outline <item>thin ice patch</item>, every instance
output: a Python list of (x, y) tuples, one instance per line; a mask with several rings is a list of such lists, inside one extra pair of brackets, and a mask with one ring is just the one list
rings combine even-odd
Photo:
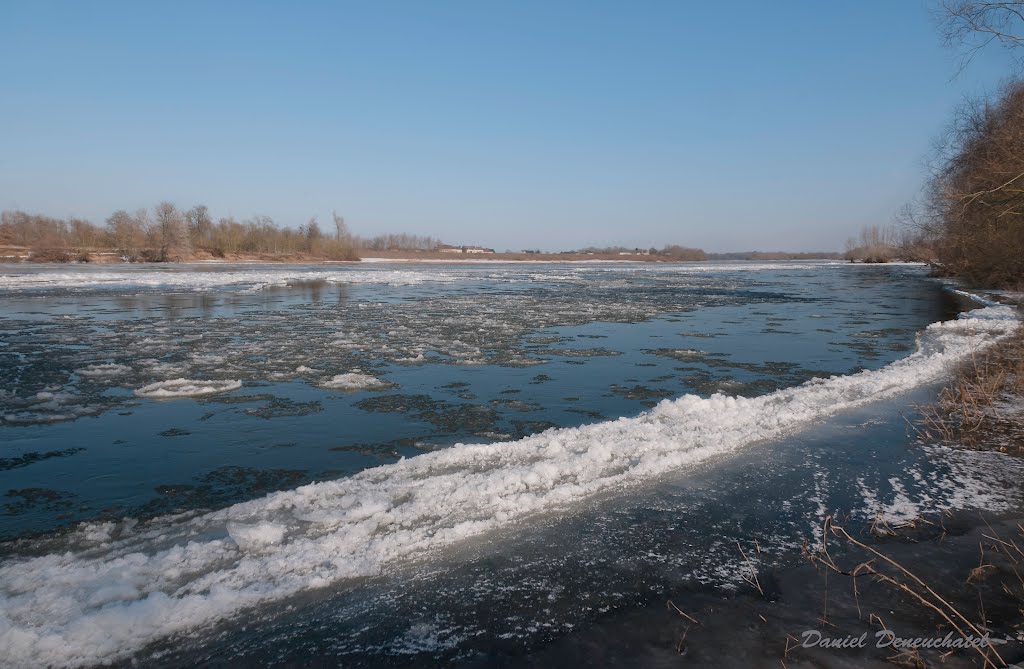
[(104, 364), (95, 364), (74, 371), (79, 375), (90, 379), (107, 379), (122, 376), (132, 372), (132, 367), (114, 363), (106, 363)]

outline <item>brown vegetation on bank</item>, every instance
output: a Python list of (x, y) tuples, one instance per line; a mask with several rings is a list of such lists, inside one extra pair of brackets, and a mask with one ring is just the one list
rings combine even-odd
[(850, 237), (846, 242), (843, 257), (851, 262), (876, 263), (886, 263), (896, 261), (934, 263), (934, 249), (926, 237), (916, 230), (895, 224), (885, 227), (875, 225), (863, 227), (858, 237)]
[(957, 111), (948, 130), (937, 146), (923, 200), (900, 211), (894, 227), (869, 226), (847, 242), (846, 256), (850, 261), (883, 262), (906, 260), (929, 262), (939, 275), (959, 278), (968, 286), (987, 288), (1024, 288), (1024, 80), (1013, 80), (996, 97), (966, 104)]
[(935, 251), (936, 266), (945, 274), (961, 278), (970, 285), (988, 287), (1018, 287), (1024, 284), (1024, 81), (1014, 81), (1006, 86), (998, 98), (967, 105), (959, 111), (941, 153), (941, 159), (930, 184), (920, 228), (931, 238)]
[(892, 228), (886, 228), (875, 225), (862, 228), (859, 237), (847, 239), (844, 257), (852, 262), (881, 263), (891, 262), (900, 258), (896, 231)]
[(1008, 338), (974, 355), (957, 369), (940, 394), (936, 404), (920, 408), (919, 431), (926, 439), (959, 445), (982, 450), (994, 450), (1024, 457), (1024, 328), (1020, 328)]
[(906, 233), (926, 252), (924, 258), (942, 275), (960, 278), (968, 285), (986, 288), (1015, 288), (1024, 286), (1024, 80), (1019, 77), (1024, 68), (1024, 1), (942, 0), (935, 7), (942, 34), (947, 44), (961, 51), (965, 68), (979, 50), (992, 46), (1003, 48), (1015, 61), (1016, 75), (993, 96), (969, 102), (958, 109), (931, 157), (931, 172), (922, 200), (904, 209), (897, 218)]
[[(879, 517), (866, 532), (850, 532), (829, 515), (824, 519), (820, 541), (805, 542), (804, 555), (824, 577), (826, 592), (818, 623), (824, 636), (835, 636), (838, 630), (831, 616), (830, 599), (853, 598), (858, 618), (876, 630), (867, 635), (877, 639), (913, 638), (917, 635), (903, 636), (911, 617), (922, 619), (917, 624), (928, 630), (918, 639), (935, 639), (931, 644), (876, 646), (892, 653), (884, 658), (893, 665), (923, 669), (945, 663), (958, 654), (965, 661), (973, 656), (976, 666), (998, 668), (1020, 658), (1019, 649), (1005, 643), (1018, 628), (1024, 589), (1019, 569), (1024, 565), (1024, 553), (1017, 542), (1024, 536), (1024, 529), (1017, 521), (991, 522), (983, 517), (972, 534), (978, 535), (976, 549), (957, 535), (950, 536), (946, 523), (960, 524), (964, 521), (945, 515), (927, 519), (922, 517), (892, 526)], [(799, 639), (790, 635), (783, 651), (783, 667), (792, 652), (800, 648)], [(828, 589), (829, 577), (841, 579), (845, 586), (837, 592)], [(891, 628), (885, 621), (894, 619), (898, 624)], [(967, 550), (973, 555), (965, 560)]]

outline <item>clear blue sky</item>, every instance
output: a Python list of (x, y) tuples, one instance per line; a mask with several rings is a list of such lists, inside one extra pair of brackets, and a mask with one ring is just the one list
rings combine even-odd
[(863, 224), (883, 223), (921, 188), (923, 157), (963, 96), (991, 92), (1009, 70), (1000, 54), (984, 54), (956, 79), (957, 55), (942, 46), (926, 3), (920, 0), (669, 2), (530, 1), (400, 2), (60, 2), (4, 0), (0, 5), (0, 206), (62, 216), (79, 215), (101, 223), (114, 209), (150, 206), (166, 199), (185, 207), (204, 202), (215, 216), (265, 214), (289, 226), (339, 210), (358, 234), (405, 231), (497, 247), (557, 249), (587, 244), (645, 246), (678, 243), (714, 250), (777, 249), (836, 249)]

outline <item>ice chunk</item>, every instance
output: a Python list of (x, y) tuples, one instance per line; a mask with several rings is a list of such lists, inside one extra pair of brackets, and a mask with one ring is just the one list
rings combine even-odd
[(352, 372), (336, 375), (329, 379), (322, 381), (320, 385), (325, 388), (349, 391), (368, 390), (376, 390), (389, 388), (394, 385), (373, 376), (357, 372)]
[(108, 363), (104, 364), (94, 364), (74, 371), (79, 375), (87, 378), (96, 379), (102, 379), (120, 376), (130, 373), (133, 369), (129, 366), (113, 363)]
[(260, 522), (255, 524), (227, 523), (227, 530), (232, 540), (244, 551), (251, 551), (264, 549), (276, 544), (280, 544), (284, 537), (286, 528), (278, 524), (267, 522)]
[(169, 398), (199, 396), (241, 389), (241, 382), (237, 380), (194, 380), (182, 378), (152, 383), (135, 390), (134, 394), (139, 397), (158, 398)]

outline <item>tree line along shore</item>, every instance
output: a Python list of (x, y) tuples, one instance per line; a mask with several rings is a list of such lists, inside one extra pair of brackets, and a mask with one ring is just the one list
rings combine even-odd
[(622, 260), (653, 262), (724, 260), (791, 260), (840, 258), (842, 254), (831, 252), (770, 252), (706, 253), (702, 249), (672, 244), (659, 248), (591, 247), (559, 252), (531, 250), (497, 252), (477, 247), (455, 247), (443, 244), (436, 237), (403, 233), (362, 237), (351, 233), (343, 217), (333, 212), (329, 226), (322, 226), (315, 217), (297, 227), (281, 226), (267, 216), (256, 216), (240, 221), (228, 216), (214, 220), (206, 206), (198, 205), (184, 211), (167, 201), (150, 209), (115, 211), (102, 226), (81, 218), (63, 219), (16, 210), (0, 212), (0, 262), (177, 262), (218, 260), (283, 262), (320, 261), (357, 261), (364, 257), (400, 260), (459, 260), (474, 259), (532, 261)]
[[(183, 211), (170, 202), (162, 202), (151, 210), (115, 211), (101, 226), (80, 218), (62, 219), (19, 211), (0, 212), (0, 246), (6, 249), (4, 261), (24, 260), (40, 262), (164, 262), (215, 259), (288, 259), (359, 260), (358, 246), (386, 243), (385, 239), (361, 240), (351, 234), (343, 218), (334, 213), (331, 230), (325, 231), (315, 217), (297, 228), (280, 226), (267, 216), (258, 216), (242, 221), (227, 217), (214, 221), (206, 206), (199, 205)], [(405, 245), (427, 247), (436, 243), (431, 238), (407, 235), (398, 236)]]

